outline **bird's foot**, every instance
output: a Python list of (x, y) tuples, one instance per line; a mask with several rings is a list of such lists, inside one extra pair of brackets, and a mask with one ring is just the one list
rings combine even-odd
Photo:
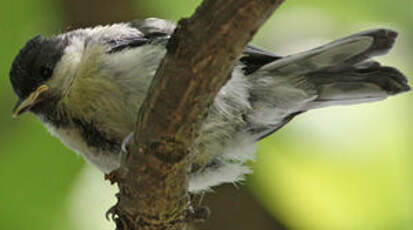
[(116, 183), (117, 181), (118, 183), (118, 181), (121, 176), (120, 171), (117, 169), (110, 172), (111, 173), (106, 173), (104, 176), (105, 181), (106, 180), (109, 180), (112, 185)]
[(105, 180), (109, 180), (111, 183), (112, 184), (116, 183), (120, 177), (121, 178), (124, 174), (124, 171), (122, 171), (122, 165), (127, 159), (129, 155), (129, 148), (128, 146), (130, 142), (132, 139), (134, 133), (132, 132), (122, 141), (121, 148), (119, 155), (120, 160), (121, 164), (120, 168), (114, 170), (109, 173), (105, 174)]
[(116, 204), (109, 209), (106, 213), (105, 216), (107, 220), (112, 220), (110, 219), (114, 220), (118, 212), (119, 196), (121, 195), (118, 193), (115, 195), (117, 199), (118, 200)]

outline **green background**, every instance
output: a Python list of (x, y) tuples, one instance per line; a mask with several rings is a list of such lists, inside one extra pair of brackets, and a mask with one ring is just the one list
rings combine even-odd
[[(413, 151), (413, 94), (408, 93), (377, 103), (345, 107), (337, 107), (317, 110), (301, 115), (283, 129), (260, 143), (256, 162), (251, 164), (255, 171), (243, 186), (247, 186), (267, 210), (280, 220), (290, 229), (361, 229), (413, 229), (413, 172), (411, 168)], [(65, 9), (59, 1), (45, 0), (0, 1), (1, 20), (0, 31), (0, 147), (0, 229), (17, 230), (46, 230), (115, 229), (104, 218), (103, 213), (114, 202), (113, 193), (117, 190), (103, 181), (102, 175), (65, 147), (55, 138), (31, 115), (25, 115), (15, 120), (11, 119), (11, 110), (16, 100), (9, 82), (8, 73), (11, 62), (26, 40), (37, 34), (52, 34), (64, 31), (65, 23)], [(287, 0), (258, 33), (253, 43), (281, 55), (304, 50), (324, 43), (333, 39), (366, 29), (380, 27), (389, 27), (399, 31), (400, 37), (393, 52), (379, 60), (398, 67), (410, 77), (413, 72), (412, 62), (413, 44), (413, 2), (409, 0), (390, 1), (386, 0), (346, 0), (307, 0), (297, 1)], [(133, 1), (140, 17), (159, 17), (177, 20), (192, 13), (200, 1), (190, 0), (153, 0), (149, 1)]]

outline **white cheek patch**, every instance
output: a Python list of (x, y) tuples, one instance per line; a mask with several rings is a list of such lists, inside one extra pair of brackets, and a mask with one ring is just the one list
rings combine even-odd
[(51, 88), (56, 89), (68, 89), (73, 81), (83, 57), (84, 49), (84, 41), (77, 38), (73, 38), (70, 45), (64, 50), (64, 53), (60, 60), (55, 67), (53, 75), (47, 83)]

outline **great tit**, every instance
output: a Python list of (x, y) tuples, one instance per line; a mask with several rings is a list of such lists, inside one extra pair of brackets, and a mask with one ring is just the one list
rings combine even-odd
[[(250, 45), (246, 47), (233, 69), (231, 78), (219, 92), (204, 121), (197, 141), (198, 147), (190, 172), (189, 191), (193, 193), (206, 190), (218, 184), (242, 180), (250, 170), (244, 163), (254, 157), (255, 143), (278, 130), (297, 115), (312, 109), (335, 105), (344, 105), (378, 101), (409, 90), (406, 77), (394, 67), (384, 66), (370, 58), (385, 54), (393, 47), (397, 33), (388, 29), (374, 29), (346, 37), (308, 51), (287, 56), (280, 56)], [(31, 112), (43, 122), (50, 132), (59, 138), (68, 147), (81, 155), (106, 174), (119, 167), (122, 141), (134, 130), (139, 108), (148, 92), (150, 83), (166, 51), (166, 46), (175, 26), (172, 22), (160, 19), (150, 18), (145, 20), (75, 30), (50, 37), (37, 36), (29, 40), (14, 59), (10, 72), (10, 81), (19, 99), (12, 112), (15, 117), (27, 111)]]

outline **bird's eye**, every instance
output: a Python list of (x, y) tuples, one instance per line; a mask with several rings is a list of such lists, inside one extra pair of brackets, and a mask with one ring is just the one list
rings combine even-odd
[(48, 67), (44, 66), (43, 65), (40, 69), (40, 75), (42, 76), (43, 80), (47, 80), (51, 77), (52, 73), (52, 69)]

